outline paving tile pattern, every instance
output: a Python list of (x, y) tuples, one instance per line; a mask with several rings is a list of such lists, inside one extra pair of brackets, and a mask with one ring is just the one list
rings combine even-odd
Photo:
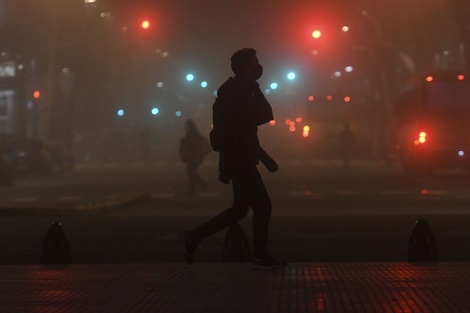
[(445, 263), (427, 264), (385, 263), (293, 263), (283, 270), (262, 272), (252, 271), (248, 263), (207, 263), (190, 266), (183, 264), (85, 264), (48, 267), (40, 265), (22, 265), (0, 266), (0, 312), (88, 312), (199, 312), (203, 313), (221, 312), (225, 313), (304, 312), (470, 312), (470, 263)]

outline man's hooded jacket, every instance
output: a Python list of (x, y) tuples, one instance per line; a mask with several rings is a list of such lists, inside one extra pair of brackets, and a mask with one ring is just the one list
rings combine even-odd
[(263, 162), (263, 158), (266, 153), (261, 149), (257, 134), (257, 127), (274, 119), (271, 106), (262, 93), (257, 82), (240, 76), (236, 76), (228, 79), (217, 91), (217, 98), (213, 106), (213, 129), (210, 135), (211, 145), (214, 150), (219, 152), (219, 168), (220, 174), (219, 179), (226, 183), (230, 178), (231, 172), (237, 164), (259, 164), (260, 157)]

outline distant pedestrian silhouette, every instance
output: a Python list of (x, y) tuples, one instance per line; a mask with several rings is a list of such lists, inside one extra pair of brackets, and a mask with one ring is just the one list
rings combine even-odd
[(208, 185), (200, 176), (197, 172), (198, 167), (203, 163), (204, 158), (211, 150), (209, 143), (205, 138), (201, 136), (193, 120), (188, 119), (185, 124), (185, 136), (180, 140), (179, 153), (182, 162), (186, 164), (186, 168), (189, 186), (188, 190), (188, 194), (196, 194), (198, 185), (204, 191), (207, 189)]
[(344, 168), (347, 169), (349, 168), (350, 161), (352, 150), (352, 149), (354, 142), (354, 134), (349, 125), (349, 123), (344, 123), (343, 127), (339, 134), (339, 143), (341, 156), (343, 163)]
[(269, 255), (267, 250), (269, 225), (271, 214), (271, 201), (257, 167), (260, 160), (270, 172), (278, 171), (278, 165), (260, 146), (257, 134), (257, 127), (274, 119), (271, 106), (262, 93), (256, 80), (261, 77), (263, 69), (257, 59), (255, 50), (246, 48), (235, 52), (231, 58), (231, 66), (235, 76), (228, 79), (217, 91), (217, 98), (213, 106), (213, 129), (210, 134), (211, 145), (214, 150), (219, 152), (219, 180), (226, 184), (232, 183), (233, 193), (233, 202), (232, 207), (224, 211), (199, 227), (190, 231), (181, 233), (181, 238), (186, 259), (191, 265), (195, 249), (201, 240), (234, 224), (246, 217), (251, 206), (253, 212), (253, 234), (254, 254), (253, 269), (267, 270), (285, 267), (286, 263), (278, 261)]

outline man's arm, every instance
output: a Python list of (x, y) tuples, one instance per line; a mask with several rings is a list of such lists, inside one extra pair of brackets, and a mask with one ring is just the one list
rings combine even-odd
[(268, 155), (264, 149), (260, 147), (259, 158), (261, 162), (265, 165), (269, 172), (273, 173), (278, 171), (279, 167), (277, 163)]

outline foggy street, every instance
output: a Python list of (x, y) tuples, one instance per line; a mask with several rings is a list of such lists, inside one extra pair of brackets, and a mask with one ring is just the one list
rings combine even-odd
[[(38, 263), (41, 244), (50, 222), (60, 221), (70, 241), (74, 263), (136, 263), (181, 262), (182, 258), (177, 233), (195, 226), (229, 206), (231, 202), (231, 188), (217, 181), (216, 158), (211, 156), (199, 170), (209, 184), (208, 190), (197, 195), (185, 195), (186, 181), (184, 168), (180, 162), (168, 159), (146, 163), (141, 162), (97, 164), (79, 164), (74, 171), (61, 173), (47, 177), (20, 177), (12, 188), (1, 188), (3, 214), (0, 223), (0, 238), (3, 264)], [(437, 239), (440, 261), (470, 261), (470, 233), (468, 229), (470, 201), (469, 176), (463, 171), (439, 172), (432, 176), (412, 179), (404, 177), (399, 164), (386, 165), (377, 161), (353, 160), (350, 170), (344, 170), (339, 160), (279, 159), (280, 171), (273, 175), (260, 166), (273, 202), (270, 245), (274, 255), (289, 261), (405, 261), (408, 237), (416, 220), (423, 217), (428, 221)], [(196, 255), (196, 262), (219, 262), (224, 231), (203, 242)], [(109, 210), (71, 211), (69, 207), (127, 196), (138, 196), (139, 201)], [(241, 222), (249, 238), (251, 233), (251, 216)], [(57, 208), (52, 213), (47, 207)]]

